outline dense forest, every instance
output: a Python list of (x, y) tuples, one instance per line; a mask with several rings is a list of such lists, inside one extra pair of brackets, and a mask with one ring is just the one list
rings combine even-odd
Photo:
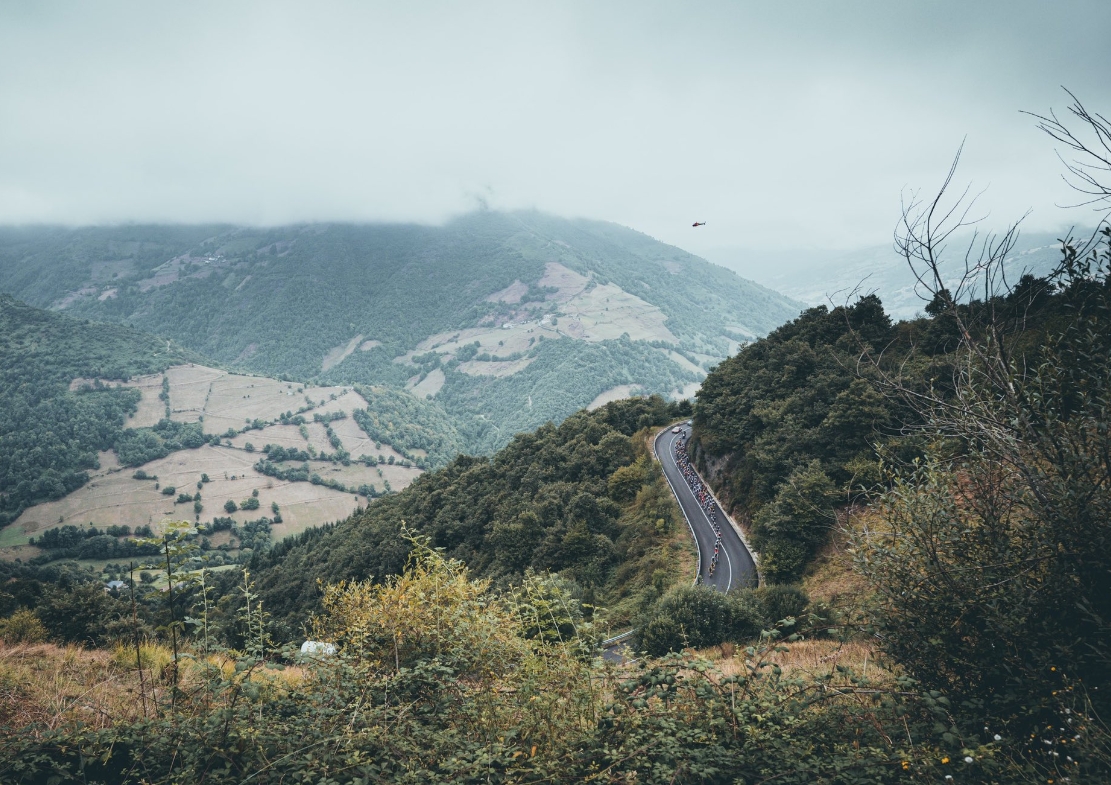
[(367, 410), (357, 410), (352, 414), (362, 430), (375, 441), (388, 443), (404, 455), (419, 449), (427, 453), (429, 465), (435, 468), (443, 466), (463, 451), (464, 442), (451, 419), (437, 403), (420, 399), (408, 393), (387, 387), (357, 385), (356, 389), (368, 403)]
[(128, 416), (135, 411), (140, 396), (136, 389), (115, 389), (93, 382), (70, 389), (73, 379), (125, 380), (133, 376), (161, 371), (173, 364), (195, 360), (197, 356), (179, 346), (123, 326), (93, 323), (37, 309), (0, 294), (0, 399), (5, 403), (0, 409), (0, 527), (15, 519), (25, 507), (43, 500), (60, 498), (87, 482), (87, 470), (98, 467), (97, 452), (115, 448), (123, 435)]

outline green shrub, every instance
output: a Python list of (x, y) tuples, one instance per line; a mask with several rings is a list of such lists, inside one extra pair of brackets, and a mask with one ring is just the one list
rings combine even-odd
[(752, 589), (742, 589), (728, 595), (733, 616), (730, 627), (731, 635), (727, 639), (736, 642), (750, 641), (759, 638), (762, 630), (774, 626), (774, 621), (770, 621), (765, 604), (761, 602)]
[(25, 643), (38, 643), (46, 640), (48, 633), (41, 621), (32, 611), (25, 609), (20, 609), (6, 619), (0, 619), (0, 641), (10, 645)]
[(826, 541), (833, 521), (832, 504), (835, 491), (833, 483), (822, 469), (819, 461), (815, 458), (807, 466), (797, 469), (779, 486), (775, 498), (755, 516), (753, 530), (754, 544), (763, 555), (762, 570), (766, 578), (773, 583), (790, 582), (798, 578), (806, 564), (820, 545)]
[(769, 626), (773, 626), (780, 621), (789, 617), (797, 618), (803, 614), (809, 605), (809, 598), (805, 591), (796, 585), (776, 584), (753, 590), (753, 597), (762, 604), (765, 623)]
[(760, 604), (742, 595), (735, 598), (704, 586), (676, 588), (660, 599), (638, 626), (638, 648), (656, 657), (688, 647), (703, 648), (731, 640), (747, 639), (759, 634), (763, 620), (763, 609)]

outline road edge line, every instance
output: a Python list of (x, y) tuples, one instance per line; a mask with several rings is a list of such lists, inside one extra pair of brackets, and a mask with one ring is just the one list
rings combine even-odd
[(704, 487), (720, 510), (735, 532), (750, 555), (753, 561), (756, 570), (758, 587), (764, 585), (764, 579), (760, 569), (760, 560), (758, 552), (753, 548), (743, 530), (726, 510), (712, 489), (709, 482), (698, 471), (699, 477), (703, 483)]
[(702, 573), (702, 555), (697, 536), (674, 487), (662, 466), (657, 450), (657, 443), (659, 438), (675, 425), (668, 425), (659, 432), (653, 440), (652, 450), (654, 460), (660, 464), (660, 470), (672, 493), (678, 507), (687, 523), (695, 545), (698, 562), (696, 574), (691, 586), (699, 585)]

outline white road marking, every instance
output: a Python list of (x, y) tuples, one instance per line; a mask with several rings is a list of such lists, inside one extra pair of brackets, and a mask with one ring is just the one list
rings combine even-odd
[[(715, 535), (715, 543), (720, 542), (721, 550), (725, 555), (729, 572), (725, 592), (731, 591), (733, 574), (732, 569), (732, 561), (725, 542)], [(680, 503), (680, 508), (694, 536), (699, 563), (699, 575), (701, 576), (702, 561), (701, 556), (701, 550), (697, 536), (694, 531), (692, 521), (687, 517), (684, 505)], [(714, 532), (713, 527), (708, 515), (689, 486), (683, 484), (699, 509), (709, 531)], [(666, 446), (669, 451), (668, 457), (675, 463), (673, 445), (679, 435), (671, 433), (666, 442)], [(665, 471), (665, 478), (677, 497), (678, 492)], [(689, 428), (684, 427), (682, 435), (688, 435)]]

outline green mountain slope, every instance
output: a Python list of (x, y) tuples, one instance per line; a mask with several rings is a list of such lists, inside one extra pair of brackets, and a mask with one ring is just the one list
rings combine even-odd
[(465, 449), (484, 452), (504, 445), (515, 433), (560, 420), (604, 394), (655, 393), (678, 397), (742, 341), (756, 338), (799, 312), (799, 304), (669, 245), (610, 223), (562, 219), (531, 212), (507, 214), (482, 211), (438, 227), (411, 225), (316, 225), (261, 229), (218, 227), (147, 227), (0, 230), (0, 288), (35, 304), (166, 335), (220, 363), (249, 372), (329, 383), (408, 387), (421, 399), (431, 399), (465, 436)]
[[(928, 392), (951, 397), (962, 372), (961, 333), (955, 317), (939, 300), (928, 306), (929, 315), (893, 323), (876, 295), (867, 295), (848, 306), (812, 308), (717, 366), (704, 380), (695, 403), (693, 450), (725, 504), (737, 518), (750, 523), (754, 546), (760, 551), (762, 576), (775, 583), (798, 579), (835, 529), (835, 509), (864, 498), (888, 479), (891, 467), (907, 469), (931, 447), (921, 434), (930, 419), (912, 402)], [(1048, 280), (1025, 276), (1005, 296), (960, 305), (957, 312), (976, 341), (997, 333), (1018, 368), (1039, 366), (1039, 352), (1058, 341), (1074, 307), (1069, 293)], [(914, 394), (897, 395), (890, 390), (896, 379)]]

